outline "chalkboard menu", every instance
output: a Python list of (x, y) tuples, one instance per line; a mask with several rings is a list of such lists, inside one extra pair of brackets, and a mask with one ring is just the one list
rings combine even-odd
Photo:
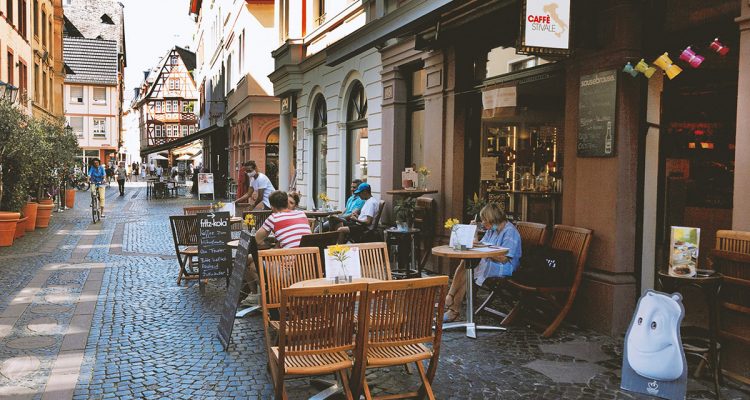
[(230, 223), (229, 225), (230, 214), (227, 212), (198, 213), (199, 225), (198, 257), (199, 263), (199, 275), (201, 290), (203, 289), (203, 279), (226, 278), (231, 260), (231, 249), (227, 246), (227, 242), (231, 240)]
[(577, 156), (582, 157), (611, 157), (615, 155), (615, 124), (616, 102), (616, 89), (617, 73), (615, 69), (590, 75), (581, 75), (579, 87), (579, 124), (577, 146)]
[(251, 242), (255, 239), (248, 231), (242, 231), (235, 257), (229, 284), (218, 329), (218, 337), (224, 347), (225, 352), (227, 350), (231, 339), (231, 335), (241, 292), (244, 282), (243, 280), (246, 272)]

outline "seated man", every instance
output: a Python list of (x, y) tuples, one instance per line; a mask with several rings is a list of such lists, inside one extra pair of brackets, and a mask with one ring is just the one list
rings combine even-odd
[(323, 224), (323, 231), (336, 230), (342, 225), (343, 221), (351, 215), (355, 211), (359, 212), (366, 201), (355, 193), (362, 181), (359, 179), (355, 179), (351, 181), (350, 190), (351, 196), (347, 199), (344, 211), (339, 215), (333, 215), (329, 217), (329, 221)]
[(273, 213), (266, 220), (255, 236), (256, 243), (261, 244), (272, 231), (281, 248), (291, 248), (298, 247), (302, 236), (312, 233), (310, 227), (308, 220), (304, 212), (296, 210), (290, 210), (288, 207), (288, 196), (286, 192), (280, 191), (275, 191), (269, 196), (269, 200)]
[(347, 232), (351, 241), (358, 242), (362, 240), (363, 233), (371, 227), (373, 223), (379, 207), (379, 201), (371, 195), (371, 186), (365, 182), (360, 184), (354, 192), (358, 196), (365, 201), (360, 211), (356, 210), (350, 215), (344, 219), (345, 227), (338, 229), (341, 231)]

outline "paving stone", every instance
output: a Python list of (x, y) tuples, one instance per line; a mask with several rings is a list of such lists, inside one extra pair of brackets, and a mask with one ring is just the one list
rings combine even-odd
[(36, 371), (40, 368), (41, 363), (38, 357), (27, 355), (7, 359), (0, 364), (0, 374), (9, 379), (10, 380), (19, 380)]
[(27, 324), (27, 327), (30, 331), (41, 334), (54, 334), (59, 332), (60, 328), (56, 319), (49, 317), (43, 317), (41, 318), (36, 318)]
[(611, 359), (614, 357), (603, 352), (600, 345), (594, 342), (579, 340), (575, 341), (552, 344), (543, 344), (538, 347), (543, 353), (550, 353), (569, 356), (576, 359), (588, 361), (594, 363)]
[(5, 345), (8, 347), (15, 349), (27, 350), (36, 349), (47, 347), (55, 345), (57, 341), (54, 337), (50, 336), (30, 336), (26, 337), (22, 337), (14, 339), (7, 341)]

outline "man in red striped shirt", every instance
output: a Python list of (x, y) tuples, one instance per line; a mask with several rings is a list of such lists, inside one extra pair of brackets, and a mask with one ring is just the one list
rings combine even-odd
[(286, 192), (280, 191), (275, 191), (270, 195), (269, 200), (273, 213), (268, 217), (263, 225), (256, 233), (255, 238), (257, 243), (262, 243), (268, 235), (272, 232), (282, 248), (291, 248), (298, 247), (302, 236), (312, 233), (310, 227), (309, 222), (304, 212), (296, 210), (290, 210), (288, 207), (288, 196)]

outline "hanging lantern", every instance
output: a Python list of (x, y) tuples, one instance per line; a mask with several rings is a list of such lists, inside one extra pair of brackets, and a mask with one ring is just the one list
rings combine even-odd
[(658, 57), (653, 63), (655, 65), (664, 70), (668, 78), (671, 80), (682, 72), (682, 69), (676, 65), (673, 64), (672, 60), (668, 57), (668, 53), (665, 53)]
[(696, 54), (689, 45), (680, 55), (680, 60), (684, 61), (691, 65), (694, 68), (698, 68), (704, 60), (704, 57)]
[(654, 73), (655, 73), (656, 69), (657, 68), (651, 67), (643, 60), (645, 59), (642, 59), (636, 64), (635, 69), (639, 72), (640, 72), (647, 78), (651, 78)]
[(638, 75), (638, 71), (636, 71), (633, 67), (630, 62), (627, 62), (623, 69), (623, 72), (630, 74), (632, 77), (636, 77)]
[(709, 46), (713, 51), (722, 56), (724, 56), (729, 53), (729, 48), (725, 46), (720, 42), (718, 38), (715, 38), (714, 40)]

